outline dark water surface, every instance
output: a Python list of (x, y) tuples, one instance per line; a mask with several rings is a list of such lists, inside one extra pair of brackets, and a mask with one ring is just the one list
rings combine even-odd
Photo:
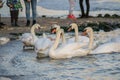
[(119, 53), (105, 54), (93, 55), (89, 55), (84, 57), (80, 57), (68, 59), (60, 60), (51, 60), (50, 58), (46, 58), (38, 60), (36, 58), (36, 54), (33, 50), (29, 50), (23, 51), (22, 46), (23, 46), (21, 42), (18, 40), (14, 41), (12, 41), (5, 45), (1, 45), (0, 48), (0, 77), (7, 77), (12, 79), (13, 80), (120, 80), (120, 55)]

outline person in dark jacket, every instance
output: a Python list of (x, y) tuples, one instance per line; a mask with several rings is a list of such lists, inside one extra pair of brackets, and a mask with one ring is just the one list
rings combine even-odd
[(88, 18), (89, 16), (90, 5), (89, 0), (85, 0), (86, 2), (86, 12), (85, 14), (83, 3), (84, 0), (79, 0), (79, 3), (81, 11), (81, 18)]
[(20, 8), (22, 11), (22, 6), (20, 0), (7, 0), (7, 5), (10, 9), (11, 22), (11, 26), (15, 26), (19, 27), (18, 22), (18, 17)]

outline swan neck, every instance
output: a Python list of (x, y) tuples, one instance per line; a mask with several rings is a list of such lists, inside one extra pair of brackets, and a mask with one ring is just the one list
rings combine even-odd
[(90, 31), (89, 37), (90, 39), (89, 43), (89, 47), (88, 47), (90, 51), (92, 49), (93, 43), (93, 37), (94, 39), (93, 35), (93, 31)]
[(63, 31), (62, 33), (62, 42), (65, 43), (66, 43), (65, 35)]
[(77, 26), (73, 29), (75, 29), (75, 42), (78, 42), (78, 26)]
[(35, 29), (34, 25), (31, 29), (31, 33), (34, 38), (35, 36)]
[(52, 48), (55, 50), (58, 46), (60, 38), (60, 32), (58, 30), (56, 34), (56, 39)]

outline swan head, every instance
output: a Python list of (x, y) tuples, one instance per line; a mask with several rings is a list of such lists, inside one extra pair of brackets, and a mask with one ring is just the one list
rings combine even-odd
[(33, 29), (33, 27), (37, 29), (41, 29), (42, 27), (38, 24), (37, 23), (32, 26)]
[(53, 26), (52, 24), (51, 33), (53, 33), (57, 32), (60, 28), (60, 26), (56, 24), (54, 24)]
[(94, 30), (90, 27), (86, 27), (83, 32), (82, 35), (86, 35)]
[(77, 26), (77, 24), (75, 23), (71, 23), (68, 29), (68, 31), (70, 31), (76, 28)]

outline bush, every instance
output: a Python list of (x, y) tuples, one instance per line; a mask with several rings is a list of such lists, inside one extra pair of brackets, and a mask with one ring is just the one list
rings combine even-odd
[(103, 17), (102, 14), (98, 14), (97, 18), (98, 17)]
[(113, 14), (112, 17), (115, 18), (120, 18), (120, 16), (116, 14)]
[(106, 18), (110, 18), (112, 16), (109, 14), (105, 14), (104, 17)]

